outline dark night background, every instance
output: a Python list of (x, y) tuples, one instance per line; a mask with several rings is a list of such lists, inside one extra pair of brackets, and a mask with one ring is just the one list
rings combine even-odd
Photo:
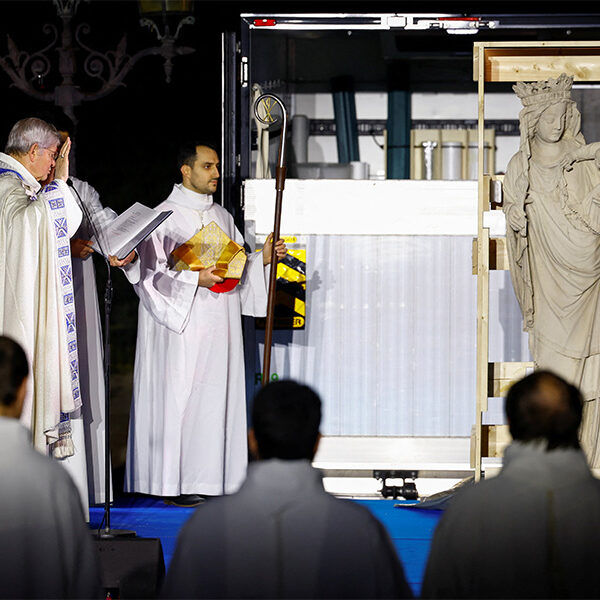
[[(121, 212), (136, 201), (154, 207), (167, 196), (178, 176), (174, 163), (177, 145), (186, 138), (214, 139), (218, 146), (221, 133), (221, 32), (237, 29), (241, 12), (271, 13), (362, 12), (495, 12), (597, 12), (597, 2), (528, 2), (382, 2), (376, 1), (302, 2), (206, 1), (197, 0), (193, 4), (194, 25), (182, 29), (177, 45), (194, 47), (195, 53), (174, 58), (171, 84), (165, 82), (162, 59), (158, 56), (141, 59), (124, 80), (125, 85), (103, 98), (76, 106), (77, 126), (74, 133), (75, 174), (93, 185), (98, 191), (103, 204)], [(128, 415), (137, 318), (137, 299), (123, 274), (114, 272), (115, 293), (112, 320), (113, 463), (118, 467), (122, 464)], [(81, 23), (89, 23), (90, 31), (82, 37), (86, 44), (102, 53), (115, 49), (123, 35), (127, 34), (127, 53), (132, 54), (145, 47), (157, 45), (155, 34), (139, 25), (138, 3), (132, 0), (85, 0), (80, 2), (73, 18), (73, 31)], [(0, 1), (0, 57), (7, 55), (7, 33), (20, 50), (31, 53), (44, 48), (52, 38), (44, 32), (44, 24), (51, 23), (61, 30), (56, 8), (51, 0)], [(9, 76), (0, 68), (0, 144), (3, 149), (9, 129), (19, 119), (35, 115), (52, 121), (57, 109), (50, 104), (33, 99), (11, 85)], [(96, 90), (99, 84), (83, 73), (82, 65), (86, 52), (80, 49), (77, 56), (78, 68), (74, 81), (84, 91)], [(56, 51), (52, 49), (47, 53), (54, 62), (52, 71), (42, 82), (44, 90), (51, 91), (59, 83)], [(101, 311), (105, 267), (96, 260)], [(115, 486), (119, 489), (120, 481), (115, 476)]]

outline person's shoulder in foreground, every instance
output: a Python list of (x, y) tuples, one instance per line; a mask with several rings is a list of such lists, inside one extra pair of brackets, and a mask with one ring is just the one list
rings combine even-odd
[(280, 381), (263, 387), (255, 398), (252, 412), (253, 426), (249, 433), (250, 450), (257, 460), (250, 465), (247, 479), (236, 494), (212, 500), (201, 506), (185, 525), (180, 535), (163, 590), (164, 597), (299, 597), (313, 598), (412, 597), (394, 547), (385, 529), (367, 509), (353, 502), (334, 498), (324, 490), (320, 473), (311, 466), (320, 438), (321, 403), (317, 394), (309, 388), (292, 381)]
[(435, 532), (423, 583), (422, 597), (597, 597), (600, 592), (600, 576), (597, 569), (596, 539), (600, 534), (600, 483), (591, 473), (578, 443), (578, 431), (582, 415), (582, 400), (578, 389), (549, 371), (537, 371), (513, 385), (507, 395), (505, 409), (513, 442), (505, 451), (503, 468), (498, 476), (481, 482), (457, 495), (440, 521)]
[(0, 489), (0, 579), (2, 583), (0, 597), (26, 598), (99, 598), (101, 593), (98, 556), (89, 531), (85, 523), (78, 492), (67, 471), (60, 465), (35, 451), (27, 431), (19, 422), (29, 371), (27, 359), (21, 347), (9, 337), (0, 336), (0, 475), (2, 482)]

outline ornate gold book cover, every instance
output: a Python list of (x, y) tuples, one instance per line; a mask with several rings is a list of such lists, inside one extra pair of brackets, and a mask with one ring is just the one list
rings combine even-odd
[(191, 238), (171, 252), (173, 258), (175, 270), (202, 270), (213, 266), (217, 267), (213, 272), (217, 275), (231, 281), (225, 290), (216, 289), (217, 286), (222, 286), (226, 284), (217, 284), (210, 289), (214, 291), (226, 291), (235, 287), (242, 275), (247, 258), (244, 248), (229, 238), (215, 222), (213, 220)]

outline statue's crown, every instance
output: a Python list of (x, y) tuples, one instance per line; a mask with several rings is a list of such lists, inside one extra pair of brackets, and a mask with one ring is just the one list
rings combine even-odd
[(541, 81), (529, 83), (519, 82), (513, 85), (513, 89), (522, 102), (525, 107), (540, 103), (545, 103), (554, 101), (569, 100), (571, 95), (571, 89), (573, 81), (573, 77), (563, 73), (559, 77), (545, 81)]

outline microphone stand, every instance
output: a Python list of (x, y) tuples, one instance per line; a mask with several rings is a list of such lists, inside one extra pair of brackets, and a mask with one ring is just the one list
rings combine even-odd
[(111, 460), (110, 449), (110, 424), (111, 420), (110, 399), (110, 366), (111, 362), (110, 345), (110, 317), (112, 306), (113, 289), (110, 264), (107, 251), (102, 243), (100, 234), (90, 213), (82, 199), (72, 180), (68, 178), (66, 182), (69, 188), (75, 193), (77, 201), (89, 224), (107, 267), (107, 278), (104, 296), (104, 347), (103, 366), (105, 394), (105, 475), (104, 530), (98, 529), (97, 537), (101, 539), (112, 539), (116, 537), (136, 537), (136, 532), (132, 530), (111, 529), (110, 522)]
[[(275, 242), (279, 240), (283, 193), (286, 174), (285, 160), (286, 150), (287, 112), (285, 105), (279, 97), (270, 93), (265, 93), (258, 97), (254, 104), (254, 112), (256, 119), (265, 124), (271, 124), (277, 120), (270, 114), (274, 104), (268, 104), (265, 100), (269, 98), (279, 105), (281, 112), (282, 125), (279, 143), (278, 162), (276, 169), (275, 185), (276, 189), (276, 198), (272, 245), (271, 266), (269, 282), (268, 300), (265, 333), (262, 383), (263, 387), (268, 383), (270, 375), (271, 352), (276, 290), (277, 256), (275, 252)], [(261, 116), (258, 109), (261, 101), (266, 114)]]

